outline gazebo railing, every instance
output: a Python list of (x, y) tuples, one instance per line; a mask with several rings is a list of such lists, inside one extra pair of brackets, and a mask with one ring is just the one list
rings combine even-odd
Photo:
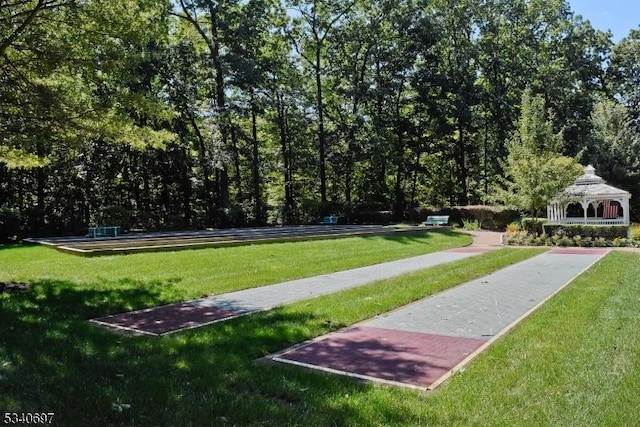
[(575, 218), (567, 218), (556, 220), (551, 220), (547, 222), (550, 224), (577, 225), (625, 225), (625, 221), (624, 218), (609, 219), (597, 218), (585, 218), (577, 217)]

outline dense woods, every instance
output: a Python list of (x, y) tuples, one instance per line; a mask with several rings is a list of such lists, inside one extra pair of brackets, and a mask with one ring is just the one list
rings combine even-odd
[(311, 222), (326, 214), (337, 214), (356, 221), (375, 211), (391, 211), (394, 220), (403, 220), (414, 207), (493, 203), (508, 157), (508, 142), (516, 135), (524, 93), (542, 99), (562, 154), (594, 165), (602, 177), (640, 197), (640, 138), (640, 30), (634, 30), (617, 44), (577, 15), (561, 0), (178, 0), (6, 0), (0, 6), (0, 236), (80, 233), (90, 224), (117, 223), (141, 229), (191, 228)]

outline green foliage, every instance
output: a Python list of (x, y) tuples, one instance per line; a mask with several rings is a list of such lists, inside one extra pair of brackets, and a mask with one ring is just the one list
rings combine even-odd
[(144, 60), (144, 52), (149, 41), (162, 39), (161, 33), (168, 30), (161, 16), (166, 13), (166, 6), (156, 2), (135, 2), (130, 0), (74, 2), (61, 2), (49, 0), (37, 2), (13, 2), (0, 8), (0, 28), (0, 67), (4, 81), (0, 88), (0, 105), (3, 111), (0, 122), (5, 131), (0, 148), (0, 161), (9, 167), (42, 167), (55, 160), (50, 154), (59, 146), (79, 145), (95, 139), (126, 143), (138, 147), (161, 146), (173, 138), (172, 133), (158, 127), (159, 121), (170, 119), (171, 115), (151, 93), (142, 94), (132, 87), (140, 80), (136, 69)]
[[(595, 166), (600, 175), (609, 183), (630, 192), (632, 194), (640, 194), (640, 160), (637, 154), (640, 150), (640, 132), (638, 126), (631, 117), (629, 108), (619, 101), (604, 100), (596, 104), (591, 115), (592, 129), (588, 139), (587, 150), (588, 162)], [(631, 198), (631, 213), (635, 215), (640, 204), (635, 198)]]
[(131, 226), (131, 222), (132, 212), (122, 206), (114, 205), (109, 205), (107, 206), (101, 206), (99, 210), (98, 214), (93, 222), (93, 225), (98, 226), (120, 226), (124, 230), (128, 230)]
[(595, 225), (567, 225), (545, 224), (544, 223), (543, 228), (545, 234), (550, 236), (557, 235), (563, 235), (571, 238), (578, 236), (596, 238), (602, 237), (609, 240), (613, 240), (617, 238), (627, 238), (629, 227), (621, 225), (611, 225), (607, 226)]
[(480, 228), (491, 229), (502, 229), (506, 228), (508, 224), (520, 217), (519, 212), (501, 206), (479, 205), (472, 205), (468, 206), (456, 206), (449, 208), (425, 207), (411, 209), (409, 218), (413, 222), (420, 223), (425, 221), (428, 215), (450, 215), (450, 223), (456, 223), (462, 225), (467, 221), (476, 222)]
[(630, 33), (617, 44), (613, 48), (611, 55), (611, 61), (607, 70), (608, 77), (611, 79), (611, 83), (612, 88), (630, 110), (632, 117), (638, 117), (640, 101), (640, 92), (638, 88), (640, 84), (640, 29), (635, 28), (630, 30)]
[(633, 240), (640, 241), (640, 224), (634, 223), (629, 228), (629, 232), (628, 237)]
[(13, 208), (6, 208), (0, 207), (0, 243), (14, 238), (21, 235), (21, 218), (20, 214), (18, 210)]
[(476, 222), (479, 228), (490, 229), (503, 229), (511, 222), (520, 217), (520, 215), (517, 211), (506, 208), (502, 206), (474, 205), (476, 206), (457, 206), (451, 208), (451, 213), (454, 218), (460, 218), (463, 222), (468, 221)]
[(521, 221), (522, 229), (529, 233), (536, 235), (544, 232), (543, 228), (547, 220), (543, 218), (544, 219), (536, 218), (522, 218)]
[(537, 222), (538, 228), (534, 230), (531, 227), (532, 219), (523, 219), (521, 228), (515, 224), (507, 229), (506, 238), (507, 244), (514, 245), (537, 246), (566, 246), (589, 247), (640, 247), (640, 239), (633, 235), (631, 228), (626, 226), (576, 225), (566, 225), (544, 224)]
[[(0, 143), (0, 205), (10, 207), (19, 206), (29, 234), (70, 233), (86, 227), (101, 205), (122, 205), (149, 228), (291, 223), (311, 222), (334, 208), (349, 215), (359, 206), (381, 206), (371, 211), (391, 211), (392, 221), (403, 221), (415, 206), (445, 206), (492, 203), (493, 187), (502, 175), (509, 137), (517, 124), (522, 93), (527, 86), (545, 98), (553, 135), (563, 128), (562, 154), (577, 155), (587, 137), (592, 103), (604, 93), (630, 94), (633, 73), (614, 78), (613, 69), (633, 69), (632, 43), (621, 43), (609, 68), (604, 70), (611, 43), (608, 36), (573, 14), (565, 2), (494, 2), (489, 6), (478, 0), (395, 1), (238, 1), (188, 0), (183, 2), (122, 0), (54, 1), (4, 2), (0, 10), (0, 128), (4, 131)], [(482, 226), (501, 227), (486, 217)], [(605, 89), (603, 76), (613, 86)]]
[(463, 228), (466, 230), (479, 230), (481, 227), (481, 223), (477, 220), (463, 220)]
[(510, 206), (529, 211), (535, 219), (541, 211), (552, 199), (556, 197), (581, 174), (582, 168), (575, 159), (560, 155), (562, 144), (562, 136), (553, 132), (553, 125), (547, 118), (544, 106), (544, 99), (540, 96), (533, 96), (530, 91), (525, 91), (522, 100), (521, 113), (518, 128), (508, 146), (509, 152), (504, 165), (506, 177), (503, 181), (503, 187), (496, 189), (496, 198)]

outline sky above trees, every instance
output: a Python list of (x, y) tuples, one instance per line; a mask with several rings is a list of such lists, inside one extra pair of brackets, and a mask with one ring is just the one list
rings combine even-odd
[(640, 3), (636, 0), (569, 0), (572, 9), (575, 13), (583, 16), (583, 18), (589, 20), (595, 28), (605, 31), (610, 30), (613, 34), (613, 41), (617, 42), (628, 35), (631, 29), (638, 29), (640, 25)]

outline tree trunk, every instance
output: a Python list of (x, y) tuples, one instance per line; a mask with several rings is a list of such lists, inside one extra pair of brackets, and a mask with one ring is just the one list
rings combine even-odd
[(263, 223), (261, 187), (260, 184), (260, 166), (259, 149), (257, 123), (257, 106), (253, 90), (251, 90), (251, 112), (252, 134), (252, 176), (253, 182), (254, 214), (256, 223), (261, 224)]
[(323, 210), (322, 214), (325, 215), (324, 209), (326, 209), (327, 199), (326, 158), (326, 139), (324, 125), (324, 111), (322, 91), (320, 46), (316, 46), (315, 59), (315, 71), (316, 93), (318, 116), (318, 142), (319, 162), (320, 188), (322, 208)]
[(284, 174), (283, 172), (285, 198), (283, 210), (283, 223), (288, 224), (293, 222), (293, 211), (294, 207), (293, 188), (292, 160), (291, 153), (291, 148), (288, 133), (286, 110), (284, 102), (278, 94), (278, 114), (277, 121), (279, 129), (282, 156), (283, 158), (283, 162)]
[(204, 193), (204, 198), (205, 209), (207, 217), (205, 225), (210, 225), (212, 218), (212, 194), (211, 171), (208, 159), (205, 141), (202, 135), (193, 115), (189, 114), (189, 120), (194, 130), (198, 144), (199, 163), (201, 168), (203, 181)]
[(238, 139), (237, 130), (234, 126), (230, 131), (231, 135), (231, 144), (233, 152), (233, 157), (235, 173), (236, 197), (236, 202), (241, 204), (244, 200), (244, 195), (242, 189), (242, 180), (240, 162), (240, 157), (238, 147)]
[[(218, 114), (222, 117), (219, 121), (223, 149), (228, 147), (228, 135), (229, 131), (228, 122), (228, 116), (226, 110), (226, 101), (224, 79), (224, 72), (220, 55), (220, 43), (218, 33), (218, 25), (217, 14), (213, 2), (209, 2), (209, 7), (211, 28), (212, 42), (210, 46), (214, 71), (216, 102), (218, 109)], [(218, 197), (219, 207), (224, 208), (229, 207), (230, 201), (229, 182), (230, 184), (227, 165), (223, 162), (222, 167), (219, 172), (218, 189)]]

